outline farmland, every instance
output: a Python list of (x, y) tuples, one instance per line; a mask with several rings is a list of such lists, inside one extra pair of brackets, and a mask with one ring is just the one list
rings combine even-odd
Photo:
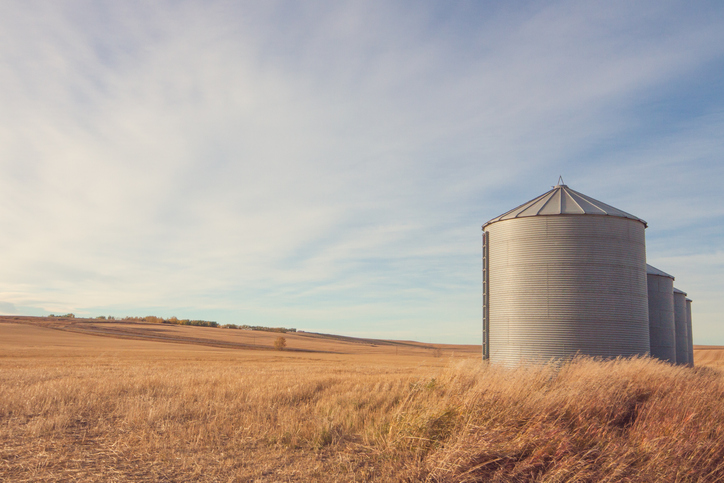
[[(724, 476), (724, 352), (718, 347), (696, 347), (697, 368), (674, 367), (648, 359), (597, 361), (581, 359), (560, 368), (540, 367), (511, 370), (486, 366), (480, 363), (479, 346), (430, 345), (415, 342), (360, 339), (295, 332), (286, 333), (112, 321), (0, 317), (0, 480), (13, 481), (667, 481), (720, 481)], [(274, 342), (282, 334), (287, 346), (284, 351), (273, 350)]]

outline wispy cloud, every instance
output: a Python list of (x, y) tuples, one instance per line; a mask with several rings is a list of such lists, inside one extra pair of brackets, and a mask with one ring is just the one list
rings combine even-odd
[[(723, 103), (724, 10), (716, 5), (694, 9), (685, 5), (563, 2), (496, 6), (478, 3), (256, 3), (174, 2), (4, 3), (0, 10), (0, 252), (2, 256), (0, 299), (16, 306), (58, 312), (179, 315), (298, 326), (313, 330), (476, 343), (480, 330), (480, 224), (546, 190), (562, 173), (572, 187), (649, 220), (649, 259), (667, 261), (680, 245), (684, 257), (721, 252)], [(691, 270), (684, 278), (716, 289), (690, 296), (714, 308), (698, 317), (703, 341), (724, 343), (724, 330), (716, 325), (724, 312), (714, 300), (724, 287), (714, 272)], [(691, 233), (684, 237), (670, 233), (673, 227)]]

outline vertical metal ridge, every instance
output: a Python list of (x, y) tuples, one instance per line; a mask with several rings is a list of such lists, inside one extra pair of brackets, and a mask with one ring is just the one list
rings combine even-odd
[(688, 364), (693, 367), (694, 366), (693, 347), (693, 341), (692, 318), (692, 300), (686, 297), (686, 324), (688, 340), (687, 355), (688, 353)]
[(483, 313), (483, 332), (482, 343), (483, 359), (488, 360), (490, 356), (489, 351), (489, 284), (488, 261), (488, 233), (483, 231), (482, 263), (483, 279), (483, 305), (482, 309)]

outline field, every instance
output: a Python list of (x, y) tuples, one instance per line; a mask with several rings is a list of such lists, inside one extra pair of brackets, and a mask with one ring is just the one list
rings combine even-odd
[[(285, 333), (104, 321), (0, 317), (0, 481), (471, 481), (712, 481), (724, 481), (724, 351), (716, 347), (696, 347), (696, 368), (674, 367), (648, 359), (601, 361), (581, 359), (559, 368), (543, 367), (509, 370), (482, 365), (478, 346), (434, 346), (414, 342), (363, 340), (303, 333)], [(272, 351), (275, 338), (285, 336), (288, 350)]]

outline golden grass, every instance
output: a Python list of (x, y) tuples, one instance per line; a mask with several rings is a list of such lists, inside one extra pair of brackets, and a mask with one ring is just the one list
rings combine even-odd
[(720, 346), (714, 346), (694, 345), (694, 359), (696, 365), (713, 367), (721, 369), (724, 369), (724, 347)]
[(675, 367), (649, 359), (598, 361), (582, 359), (559, 368), (540, 367), (511, 370), (482, 365), (478, 358), (302, 353), (246, 351), (88, 336), (35, 327), (31, 330), (0, 323), (0, 354), (0, 481), (593, 481), (723, 481), (724, 469), (724, 375), (716, 369)]

